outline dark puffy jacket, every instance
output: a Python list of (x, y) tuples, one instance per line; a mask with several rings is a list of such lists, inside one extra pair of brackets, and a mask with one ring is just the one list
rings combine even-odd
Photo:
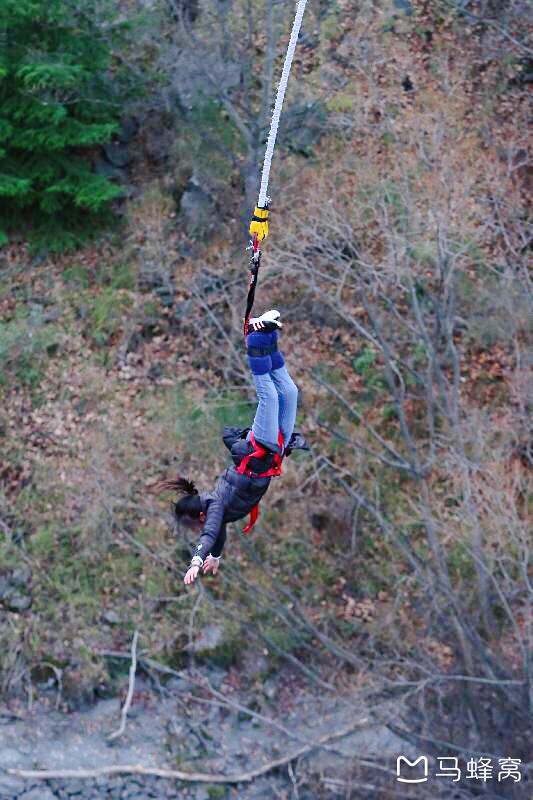
[[(207, 516), (195, 553), (203, 559), (209, 554), (218, 557), (222, 552), (226, 538), (226, 523), (243, 519), (261, 499), (268, 489), (271, 479), (242, 475), (237, 472), (236, 468), (240, 463), (243, 456), (253, 451), (253, 446), (244, 439), (249, 429), (224, 428), (223, 441), (231, 453), (235, 465), (226, 469), (217, 482), (213, 492), (200, 494), (202, 510)], [(260, 473), (268, 470), (272, 465), (273, 454), (269, 452), (264, 459), (250, 459), (248, 466), (254, 472)]]

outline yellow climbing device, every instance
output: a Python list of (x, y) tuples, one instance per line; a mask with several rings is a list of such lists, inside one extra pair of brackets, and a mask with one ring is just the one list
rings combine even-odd
[(262, 208), (256, 205), (250, 225), (249, 231), (251, 236), (256, 235), (259, 241), (263, 241), (268, 235), (269, 229), (268, 220), (269, 212), (268, 208)]

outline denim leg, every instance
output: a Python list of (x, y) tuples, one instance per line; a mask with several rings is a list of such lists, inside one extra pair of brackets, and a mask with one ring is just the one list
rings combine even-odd
[(278, 423), (279, 407), (278, 392), (271, 376), (273, 373), (259, 375), (253, 373), (253, 379), (255, 384), (258, 401), (258, 405), (252, 427), (252, 431), (255, 438), (275, 450), (277, 448), (278, 436)]
[(277, 392), (279, 397), (279, 427), (283, 435), (284, 441), (284, 445), (287, 446), (293, 431), (296, 419), (297, 405), (298, 389), (290, 376), (287, 367), (283, 366), (271, 371), (270, 376)]

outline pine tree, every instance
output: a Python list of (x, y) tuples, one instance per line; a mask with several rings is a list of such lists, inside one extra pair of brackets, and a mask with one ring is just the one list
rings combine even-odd
[(109, 42), (103, 34), (102, 3), (94, 0), (0, 0), (0, 243), (6, 243), (9, 231), (22, 232), (56, 249), (77, 243), (93, 230), (108, 209), (111, 201), (121, 194), (121, 189), (92, 171), (91, 160), (95, 147), (109, 141), (116, 130), (120, 110)]

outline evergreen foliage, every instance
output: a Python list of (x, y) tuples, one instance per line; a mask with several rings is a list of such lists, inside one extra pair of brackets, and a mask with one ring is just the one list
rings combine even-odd
[(117, 30), (101, 1), (91, 0), (77, 3), (72, 0), (0, 0), (0, 244), (6, 244), (8, 231), (21, 231), (54, 250), (74, 245), (91, 232), (113, 199), (121, 194), (121, 189), (91, 170), (91, 149), (108, 142), (117, 128), (120, 106), (116, 99), (118, 82), (113, 72), (111, 46), (113, 30)]

